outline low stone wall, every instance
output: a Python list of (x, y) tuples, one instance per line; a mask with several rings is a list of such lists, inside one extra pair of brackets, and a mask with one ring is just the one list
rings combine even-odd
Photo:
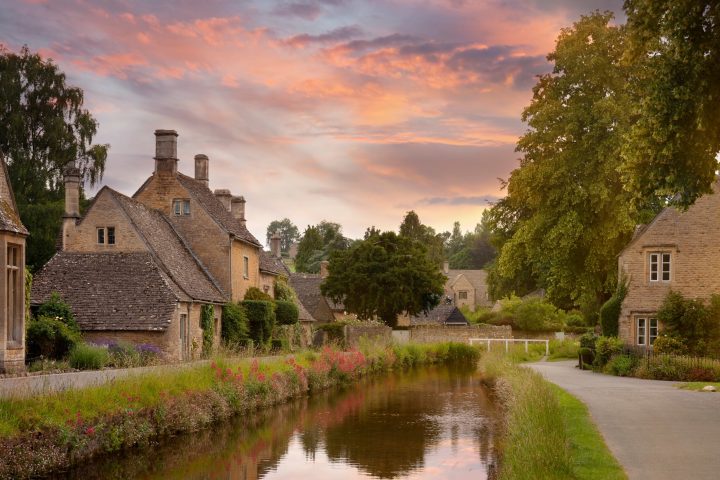
[(351, 348), (359, 346), (360, 338), (364, 337), (376, 342), (380, 342), (388, 344), (392, 342), (392, 329), (387, 326), (363, 326), (347, 325), (345, 328), (345, 337), (346, 345)]
[(431, 343), (451, 341), (457, 342), (468, 343), (469, 338), (513, 338), (511, 326), (475, 325), (469, 326), (415, 326), (409, 328), (411, 342), (420, 343)]

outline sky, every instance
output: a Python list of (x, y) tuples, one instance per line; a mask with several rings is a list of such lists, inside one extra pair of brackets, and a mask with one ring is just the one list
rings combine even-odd
[(622, 22), (622, 0), (121, 0), (0, 0), (0, 44), (16, 52), (24, 45), (59, 64), (69, 83), (85, 90), (85, 104), (100, 124), (94, 142), (111, 144), (103, 183), (87, 190), (91, 194), (104, 184), (131, 196), (153, 170), (155, 129), (175, 129), (178, 133), (179, 171), (194, 176), (194, 154), (205, 153), (210, 159), (210, 189), (226, 188), (246, 198), (246, 216), (251, 233), (264, 241), (267, 224), (276, 219), (289, 218), (301, 229), (324, 220), (341, 223), (347, 237), (359, 238), (369, 226), (396, 231), (406, 211), (415, 210), (422, 221), (440, 231), (450, 230), (457, 219), (465, 230), (472, 230), (489, 204), (503, 196), (500, 183), (518, 164), (514, 144), (527, 127), (520, 120), (523, 108), (529, 104), (536, 77), (553, 69), (546, 59), (561, 29), (595, 9), (614, 11)]

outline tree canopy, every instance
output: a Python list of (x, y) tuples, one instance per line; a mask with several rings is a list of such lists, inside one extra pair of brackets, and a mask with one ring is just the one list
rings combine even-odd
[(490, 231), (488, 230), (486, 220), (487, 216), (484, 212), (483, 217), (483, 223), (477, 224), (474, 231), (462, 233), (460, 222), (455, 221), (453, 230), (446, 243), (445, 253), (451, 269), (482, 269), (496, 257), (496, 251), (490, 240)]
[(299, 230), (288, 218), (283, 218), (285, 219), (272, 221), (268, 226), (266, 233), (266, 241), (269, 246), (271, 237), (277, 232), (279, 232), (280, 238), (281, 253), (287, 254), (292, 244), (300, 239)]
[(84, 96), (80, 88), (66, 85), (65, 75), (52, 60), (47, 60), (23, 47), (19, 53), (13, 53), (0, 44), (0, 149), (7, 161), (9, 174), (22, 220), (32, 234), (28, 239), (27, 262), (30, 267), (40, 267), (54, 251), (55, 239), (60, 227), (64, 191), (62, 181), (64, 169), (74, 162), (81, 172), (82, 179), (93, 185), (103, 177), (109, 145), (92, 145), (92, 140), (97, 132), (98, 124), (89, 111), (83, 108)]
[(444, 233), (438, 234), (432, 227), (424, 225), (415, 211), (408, 211), (399, 228), (399, 236), (408, 238), (423, 244), (427, 250), (428, 257), (439, 269), (444, 260), (444, 244), (449, 235)]
[(298, 245), (298, 252), (295, 260), (297, 272), (318, 273), (320, 269), (320, 262), (328, 259), (333, 251), (347, 249), (351, 241), (342, 235), (342, 228), (340, 224), (323, 220), (317, 225), (307, 227)]
[(337, 302), (343, 302), (347, 310), (357, 314), (360, 319), (368, 319), (377, 317), (390, 326), (396, 326), (398, 315), (404, 312), (410, 315), (416, 315), (429, 310), (438, 304), (443, 293), (445, 278), (435, 263), (431, 261), (423, 244), (408, 237), (390, 232), (379, 233), (375, 231), (364, 240), (357, 242), (347, 250), (336, 250), (330, 255), (329, 274), (321, 287), (322, 293)]

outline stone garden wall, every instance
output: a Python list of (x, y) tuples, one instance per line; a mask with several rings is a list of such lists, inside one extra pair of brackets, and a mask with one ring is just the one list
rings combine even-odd
[(469, 338), (513, 338), (511, 326), (477, 325), (469, 326), (415, 326), (409, 328), (410, 336), (409, 341), (417, 343), (433, 343), (450, 341), (468, 343)]

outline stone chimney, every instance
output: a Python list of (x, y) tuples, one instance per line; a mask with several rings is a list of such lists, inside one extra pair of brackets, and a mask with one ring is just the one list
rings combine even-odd
[(232, 195), (229, 189), (215, 189), (214, 194), (227, 210), (231, 212), (231, 203)]
[(160, 174), (164, 174), (177, 175), (177, 139), (178, 135), (175, 130), (155, 130), (156, 142), (155, 167), (155, 173)]
[(281, 258), (281, 237), (279, 231), (276, 230), (273, 234), (270, 239), (270, 243), (271, 253), (273, 257), (277, 258)]
[(448, 261), (444, 261), (443, 264), (443, 273), (447, 275), (448, 273), (449, 275), (449, 263)]
[(63, 216), (62, 250), (66, 250), (69, 246), (69, 235), (75, 230), (77, 221), (80, 219), (79, 197), (80, 183), (81, 176), (79, 171), (74, 162), (66, 168), (64, 174), (65, 200), (65, 210)]
[(240, 222), (242, 226), (246, 226), (245, 211), (245, 204), (246, 202), (243, 196), (237, 197), (232, 197), (231, 204), (231, 211), (234, 217)]
[(207, 187), (209, 186), (209, 160), (207, 155), (202, 154), (198, 154), (194, 156), (195, 164), (195, 180), (196, 180), (202, 183)]
[(329, 273), (329, 261), (325, 260), (324, 260), (320, 262), (320, 277), (324, 279), (328, 277)]

